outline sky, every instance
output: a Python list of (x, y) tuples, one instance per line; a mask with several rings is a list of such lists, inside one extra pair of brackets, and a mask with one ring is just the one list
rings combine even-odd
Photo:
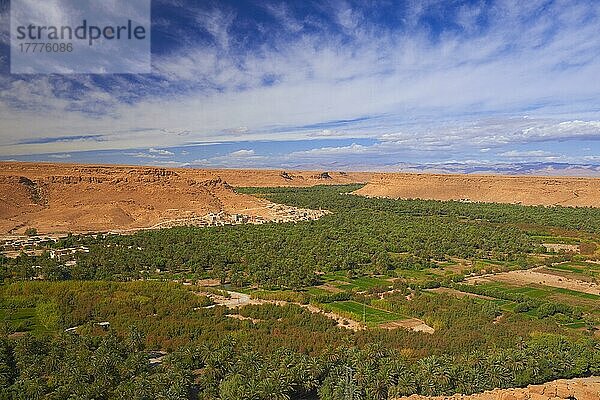
[[(0, 160), (135, 164), (198, 167), (461, 172), (550, 173), (600, 175), (600, 2), (593, 0), (512, 0), (300, 1), (152, 0), (152, 74), (117, 74), (19, 75), (10, 73), (9, 1), (0, 1), (0, 125)], [(46, 0), (46, 8), (59, 7), (60, 0)]]

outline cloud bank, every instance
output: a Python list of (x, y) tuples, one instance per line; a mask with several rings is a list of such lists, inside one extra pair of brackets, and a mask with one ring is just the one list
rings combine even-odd
[[(385, 166), (400, 162), (432, 163), (476, 160), (480, 162), (598, 162), (600, 133), (600, 79), (600, 3), (593, 1), (502, 0), (473, 2), (414, 1), (368, 4), (339, 1), (330, 4), (308, 3), (303, 8), (292, 2), (198, 4), (191, 1), (155, 1), (153, 13), (153, 73), (149, 75), (113, 75), (23, 76), (7, 74), (6, 39), (1, 34), (0, 117), (0, 156), (7, 157), (114, 150), (133, 158), (188, 163), (171, 148), (221, 143), (240, 143), (239, 148), (210, 157), (194, 158), (204, 165), (259, 166), (336, 165), (338, 159), (356, 166)], [(314, 146), (279, 154), (276, 149), (280, 141), (303, 141)], [(319, 145), (321, 138), (348, 140), (341, 146)], [(272, 149), (255, 150), (258, 142), (273, 142)], [(6, 10), (1, 10), (0, 21), (6, 21)]]

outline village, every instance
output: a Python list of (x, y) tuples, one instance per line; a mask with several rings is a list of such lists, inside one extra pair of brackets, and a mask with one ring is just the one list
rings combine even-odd
[[(242, 210), (238, 213), (228, 213), (224, 211), (216, 213), (211, 213), (201, 216), (192, 216), (185, 218), (181, 218), (162, 221), (152, 226), (150, 229), (161, 229), (178, 226), (216, 227), (221, 226), (247, 224), (263, 224), (268, 222), (283, 223), (294, 223), (306, 221), (316, 220), (332, 212), (326, 210), (320, 210), (304, 209), (273, 203), (269, 203), (265, 207)], [(260, 209), (267, 211), (268, 216), (254, 215), (246, 214), (243, 212), (254, 212)]]
[(50, 258), (59, 260), (63, 257), (73, 255), (78, 252), (89, 252), (88, 248), (83, 246), (57, 249), (52, 247), (60, 240), (67, 237), (67, 234), (57, 234), (53, 235), (17, 236), (8, 236), (3, 238), (0, 247), (4, 256), (10, 258), (15, 258), (22, 254), (29, 256), (39, 256), (45, 251), (49, 252)]
[[(258, 225), (270, 222), (281, 223), (293, 223), (316, 220), (332, 212), (325, 210), (315, 210), (298, 208), (274, 203), (270, 203), (261, 209), (267, 210), (268, 217), (257, 215), (250, 215), (242, 213), (228, 213), (223, 211), (216, 213), (211, 213), (201, 216), (191, 216), (186, 218), (166, 220), (145, 229), (161, 229), (179, 226), (214, 227), (247, 224), (253, 224)], [(0, 250), (5, 257), (15, 258), (22, 254), (30, 256), (40, 256), (45, 251), (49, 252), (50, 258), (59, 260), (68, 256), (72, 256), (79, 252), (88, 253), (89, 249), (84, 246), (56, 249), (52, 247), (62, 239), (66, 238), (69, 234), (35, 235), (26, 236), (20, 235), (3, 236), (0, 240)], [(145, 228), (138, 229), (118, 230), (107, 232), (89, 233), (92, 237), (111, 235), (130, 234)], [(248, 209), (243, 211), (253, 212), (258, 209)]]

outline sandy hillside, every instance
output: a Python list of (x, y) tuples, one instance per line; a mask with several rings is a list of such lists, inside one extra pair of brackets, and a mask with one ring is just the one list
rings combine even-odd
[(447, 175), (410, 174), (399, 173), (395, 174), (377, 174), (368, 184), (354, 193), (372, 197), (405, 198), (447, 200), (464, 200), (480, 202), (517, 203), (528, 205), (544, 205), (585, 206), (600, 207), (600, 178), (548, 177), (520, 176)]
[(600, 377), (590, 377), (588, 378), (579, 378), (567, 380), (559, 380), (540, 385), (531, 385), (526, 388), (494, 390), (479, 394), (469, 395), (439, 396), (433, 397), (421, 396), (415, 395), (398, 399), (399, 400), (504, 400), (561, 400), (565, 399), (574, 400), (596, 400), (600, 399)]
[(372, 179), (375, 173), (357, 172), (334, 172), (312, 171), (258, 170), (240, 170), (230, 169), (198, 170), (184, 169), (184, 174), (188, 173), (198, 177), (203, 176), (207, 177), (214, 176), (219, 176), (231, 185), (235, 187), (306, 187), (318, 185), (337, 185), (359, 183), (366, 183)]
[(319, 184), (349, 183), (365, 178), (338, 173), (309, 172), (257, 171), (170, 169), (150, 167), (20, 163), (0, 163), (0, 233), (22, 233), (27, 227), (34, 227), (41, 233), (51, 232), (124, 230), (148, 227), (167, 221), (197, 217), (221, 211), (261, 216), (270, 220), (273, 211), (266, 209), (267, 201), (252, 196), (235, 193), (230, 185), (241, 186), (307, 186)]

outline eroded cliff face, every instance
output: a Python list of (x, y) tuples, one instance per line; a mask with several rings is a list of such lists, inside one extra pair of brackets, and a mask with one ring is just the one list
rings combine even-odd
[(265, 201), (249, 196), (234, 193), (231, 186), (219, 177), (207, 180), (181, 176), (175, 171), (158, 168), (63, 167), (21, 168), (17, 165), (8, 170), (4, 168), (0, 176), (0, 232), (5, 233), (20, 233), (30, 226), (41, 232), (48, 232), (125, 230), (148, 227), (163, 221), (201, 216), (210, 213), (254, 207), (264, 207)]
[(371, 197), (449, 200), (481, 202), (513, 203), (527, 205), (551, 205), (600, 207), (600, 178), (548, 177), (522, 176), (447, 175), (409, 174), (381, 174), (373, 177), (371, 181), (364, 187), (354, 193)]
[(563, 399), (576, 400), (600, 400), (600, 377), (591, 377), (589, 378), (580, 378), (568, 380), (559, 380), (540, 385), (531, 385), (525, 388), (505, 389), (497, 389), (480, 394), (468, 395), (441, 396), (431, 397), (415, 395), (407, 397), (403, 397), (397, 400), (510, 400), (559, 400)]
[(212, 213), (242, 214), (267, 220), (275, 219), (273, 210), (267, 208), (268, 201), (251, 196), (235, 193), (232, 186), (309, 186), (319, 184), (341, 184), (359, 182), (369, 176), (365, 174), (351, 175), (342, 173), (304, 172), (284, 173), (278, 171), (173, 169), (150, 167), (21, 163), (0, 163), (0, 234), (20, 234), (30, 227), (36, 228), (40, 233), (103, 231), (124, 231), (152, 227), (158, 224), (169, 225), (169, 221), (178, 221), (197, 218)]

